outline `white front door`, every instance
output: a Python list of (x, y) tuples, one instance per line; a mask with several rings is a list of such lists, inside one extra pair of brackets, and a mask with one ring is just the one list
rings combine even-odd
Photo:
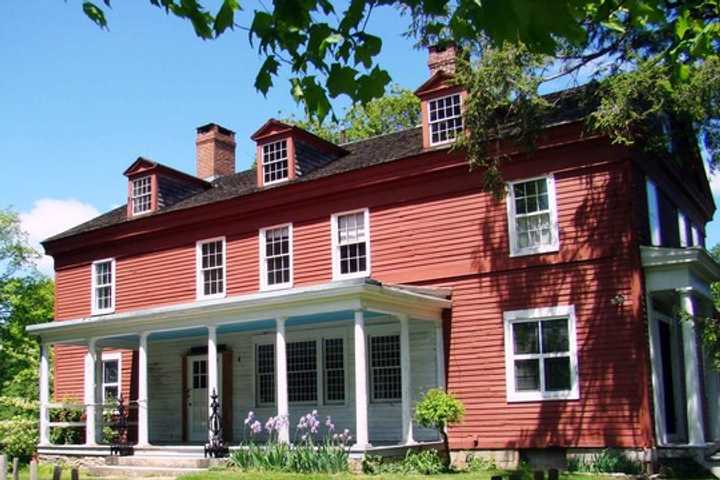
[[(187, 383), (188, 389), (187, 404), (188, 440), (191, 442), (204, 442), (208, 440), (208, 419), (209, 415), (208, 398), (208, 372), (207, 355), (187, 356)], [(217, 358), (218, 366), (218, 395), (221, 396), (222, 380), (222, 363), (220, 360), (221, 356), (219, 354)]]

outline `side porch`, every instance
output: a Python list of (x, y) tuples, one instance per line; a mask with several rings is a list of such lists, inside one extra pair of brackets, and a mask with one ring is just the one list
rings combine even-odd
[[(315, 410), (322, 423), (320, 430), (331, 435), (347, 430), (352, 437), (351, 452), (383, 454), (399, 448), (437, 443), (438, 433), (418, 427), (412, 420), (413, 405), (428, 389), (445, 387), (444, 312), (452, 306), (446, 290), (380, 284), (367, 278), (192, 303), (32, 326), (29, 331), (41, 337), (40, 382), (40, 455), (108, 456), (111, 446), (103, 441), (104, 413), (115, 404), (108, 400), (108, 391), (122, 391), (118, 384), (108, 384), (106, 358), (133, 358), (134, 387), (123, 403), (129, 407), (130, 431), (135, 455), (199, 456), (213, 433), (209, 427), (213, 396), (216, 392), (225, 443), (232, 449), (251, 436), (246, 420), (250, 411), (263, 425), (269, 417), (282, 418), (274, 434), (281, 442), (294, 442), (305, 433), (298, 425), (301, 417)], [(53, 445), (50, 429), (68, 427), (67, 423), (51, 421), (50, 410), (68, 406), (50, 401), (50, 350), (54, 344), (85, 347), (83, 402), (75, 406), (84, 412), (84, 420), (73, 425), (85, 431), (83, 445)], [(252, 434), (256, 442), (266, 439), (267, 432)], [(125, 350), (133, 355), (116, 355)]]

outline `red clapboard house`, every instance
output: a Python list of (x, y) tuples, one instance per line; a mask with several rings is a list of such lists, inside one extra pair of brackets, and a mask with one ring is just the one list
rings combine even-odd
[[(257, 145), (257, 169), (235, 172), (235, 133), (214, 123), (197, 128), (197, 174), (193, 176), (141, 156), (124, 173), (128, 180), (127, 204), (43, 242), (56, 264), (56, 321), (28, 328), (42, 340), (40, 454), (103, 455), (101, 406), (121, 396), (129, 404), (135, 453), (182, 447), (200, 452), (208, 437), (208, 396), (218, 392), (226, 440), (233, 446), (242, 440), (249, 410), (262, 419), (275, 415), (290, 418), (279, 434), (281, 440), (294, 440), (298, 417), (312, 410), (332, 417), (338, 430), (350, 429), (354, 451), (382, 453), (386, 448), (438, 441), (438, 434), (413, 423), (414, 404), (429, 388), (445, 388), (465, 403), (466, 418), (449, 430), (452, 450), (480, 451), (504, 464), (539, 455), (563, 455), (614, 446), (648, 457), (669, 447), (704, 447), (720, 439), (718, 375), (706, 367), (696, 325), (680, 321), (680, 311), (702, 315), (712, 311), (709, 284), (720, 279), (720, 268), (704, 249), (704, 228), (716, 209), (695, 143), (680, 138), (670, 146), (686, 163), (613, 144), (607, 137), (586, 133), (583, 88), (560, 93), (533, 152), (524, 154), (511, 142), (499, 142), (497, 153), (508, 156), (500, 168), (508, 191), (500, 199), (483, 190), (482, 172), (470, 170), (464, 152), (450, 147), (463, 126), (462, 111), (465, 92), (452, 84), (454, 49), (430, 52), (430, 78), (416, 92), (422, 103), (422, 126), (338, 146), (299, 128), (271, 119), (250, 137)], [(59, 427), (48, 413), (68, 402), (84, 408), (84, 445), (52, 445), (50, 430)]]

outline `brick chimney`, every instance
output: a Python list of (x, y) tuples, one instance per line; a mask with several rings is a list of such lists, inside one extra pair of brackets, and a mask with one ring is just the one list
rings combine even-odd
[(235, 152), (236, 144), (234, 132), (214, 123), (210, 123), (197, 128), (196, 149), (197, 154), (196, 167), (197, 171), (196, 176), (201, 179), (210, 180), (223, 176), (231, 175), (235, 173)]
[(428, 47), (429, 52), (428, 65), (430, 72), (430, 77), (440, 70), (444, 70), (446, 73), (451, 74), (455, 72), (456, 62), (459, 50), (454, 44), (448, 44), (441, 46), (436, 45)]

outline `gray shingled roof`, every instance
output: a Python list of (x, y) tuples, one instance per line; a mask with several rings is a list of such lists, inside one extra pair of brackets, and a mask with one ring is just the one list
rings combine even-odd
[[(283, 188), (288, 185), (369, 167), (417, 155), (423, 153), (421, 126), (409, 129), (341, 145), (350, 153), (302, 176), (272, 189)], [(214, 180), (211, 188), (143, 217), (147, 218), (175, 211), (213, 203), (254, 193), (263, 189), (256, 186), (256, 171), (252, 169)], [(589, 88), (585, 86), (548, 95), (547, 98), (556, 101), (555, 108), (548, 112), (544, 124), (548, 126), (582, 119), (593, 107), (586, 102)], [(127, 206), (123, 205), (93, 219), (47, 239), (43, 243), (50, 242), (80, 234), (134, 220), (127, 217)]]

